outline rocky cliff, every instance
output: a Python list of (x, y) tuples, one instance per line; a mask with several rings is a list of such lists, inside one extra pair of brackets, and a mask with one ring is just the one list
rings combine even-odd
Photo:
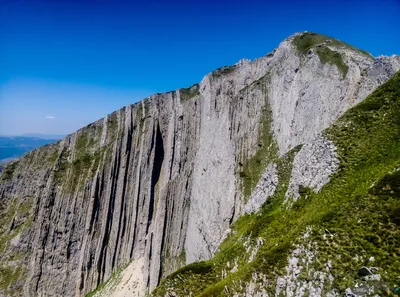
[(167, 276), (153, 292), (152, 296), (197, 296), (201, 297), (210, 296), (258, 297), (277, 296), (344, 296), (348, 297), (371, 296), (398, 296), (400, 289), (399, 285), (400, 267), (399, 263), (400, 227), (400, 71), (395, 76), (371, 94), (361, 103), (350, 109), (331, 126), (309, 142), (299, 146), (285, 154), (272, 159), (251, 195), (252, 203), (264, 203), (257, 207), (245, 207), (246, 214), (242, 215), (232, 224), (214, 257), (208, 260), (190, 264)]
[[(298, 33), (283, 41), (276, 50), (254, 61), (243, 60), (232, 66), (221, 68), (205, 76), (201, 82), (188, 88), (151, 96), (136, 104), (125, 107), (53, 144), (33, 151), (7, 166), (1, 175), (0, 190), (1, 233), (0, 238), (0, 296), (83, 296), (98, 287), (97, 291), (88, 295), (143, 296), (155, 289), (162, 279), (184, 265), (213, 258), (230, 239), (229, 227), (259, 211), (270, 197), (282, 191), (282, 181), (286, 178), (285, 205), (294, 204), (309, 191), (320, 191), (338, 169), (340, 156), (333, 141), (320, 133), (332, 124), (347, 110), (358, 103), (400, 69), (399, 56), (373, 58), (367, 53), (332, 38), (311, 33)], [(293, 166), (290, 177), (283, 177), (282, 167), (287, 158)], [(248, 244), (255, 258), (265, 238), (260, 237), (257, 244)], [(246, 286), (256, 286), (266, 275), (257, 273)], [(163, 285), (158, 290), (167, 294), (188, 296), (173, 289), (170, 293)], [(307, 250), (306, 243), (299, 243), (298, 251)], [(247, 296), (267, 296), (255, 292)], [(207, 278), (211, 283), (216, 281), (215, 276)], [(235, 262), (227, 265), (235, 271)], [(201, 271), (210, 269), (200, 265)]]

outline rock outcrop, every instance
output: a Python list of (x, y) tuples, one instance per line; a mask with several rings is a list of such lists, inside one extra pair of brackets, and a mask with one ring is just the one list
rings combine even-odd
[(312, 141), (304, 145), (296, 155), (293, 162), (293, 166), (290, 181), (286, 195), (286, 202), (291, 198), (295, 201), (297, 200), (301, 193), (300, 189), (301, 187), (305, 193), (308, 187), (317, 193), (324, 185), (328, 183), (331, 175), (336, 172), (339, 166), (339, 162), (335, 147), (333, 143), (319, 135)]
[[(261, 158), (261, 163), (283, 155), (298, 145), (310, 142), (349, 108), (360, 102), (373, 90), (392, 76), (400, 67), (400, 60), (398, 56), (374, 58), (341, 42), (318, 44), (303, 52), (297, 43), (299, 38), (315, 35), (298, 33), (283, 41), (278, 48), (266, 56), (253, 61), (243, 60), (233, 66), (221, 68), (205, 76), (200, 83), (189, 88), (151, 96), (136, 104), (127, 106), (51, 145), (46, 146), (29, 153), (8, 166), (1, 175), (0, 192), (1, 214), (13, 211), (15, 215), (3, 218), (1, 271), (10, 271), (12, 276), (1, 282), (0, 293), (6, 296), (83, 296), (111, 277), (112, 273), (129, 264), (129, 282), (136, 285), (126, 287), (128, 296), (142, 296), (156, 287), (162, 278), (185, 264), (212, 258), (228, 227), (243, 213), (257, 211), (268, 197), (247, 196), (242, 191), (246, 186), (251, 189), (257, 185), (274, 187), (277, 177), (273, 166), (254, 171), (248, 176), (243, 174), (250, 159)], [(292, 175), (323, 173), (321, 177), (310, 179), (309, 186), (318, 189), (325, 182), (336, 163), (330, 156), (334, 150), (322, 140), (317, 149), (317, 162), (322, 158), (331, 170), (311, 167), (301, 160)], [(321, 56), (317, 49), (322, 47), (339, 55), (347, 67), (344, 73), (336, 62)], [(305, 145), (299, 153), (307, 158), (314, 148)], [(292, 183), (294, 194), (298, 185), (294, 179)], [(272, 193), (276, 190), (271, 188), (261, 192)]]
[(244, 207), (244, 211), (249, 214), (258, 212), (269, 197), (270, 197), (274, 194), (279, 181), (278, 175), (277, 168), (276, 164), (272, 164), (267, 167), (267, 170), (263, 174), (256, 186), (253, 190), (252, 193)]

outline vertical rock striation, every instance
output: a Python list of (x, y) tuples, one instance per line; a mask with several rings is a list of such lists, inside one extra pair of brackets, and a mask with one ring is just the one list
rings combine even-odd
[[(244, 211), (247, 197), (243, 194), (244, 180), (241, 174), (248, 161), (265, 149), (278, 157), (298, 145), (312, 140), (350, 107), (361, 101), (374, 89), (400, 69), (400, 60), (398, 56), (373, 58), (344, 44), (326, 45), (331, 50), (340, 54), (348, 68), (345, 77), (336, 65), (324, 62), (314, 49), (301, 53), (294, 42), (303, 34), (295, 34), (287, 39), (273, 52), (254, 61), (243, 60), (233, 66), (221, 68), (205, 76), (200, 83), (189, 88), (151, 96), (136, 104), (127, 106), (53, 144), (31, 152), (7, 167), (1, 176), (0, 189), (1, 214), (6, 213), (17, 204), (15, 216), (4, 218), (4, 225), (9, 226), (1, 240), (6, 247), (1, 256), (2, 269), (14, 270), (13, 282), (3, 285), (0, 289), (5, 296), (83, 296), (108, 279), (117, 269), (130, 263), (132, 274), (131, 295), (143, 297), (145, 288), (151, 290), (157, 286), (161, 278), (187, 263), (212, 257), (229, 225)], [(269, 176), (267, 166), (252, 176), (254, 187), (262, 176)], [(21, 226), (18, 230), (18, 244), (11, 245), (9, 241), (17, 236), (13, 222), (19, 218)], [(269, 142), (261, 140), (264, 132), (272, 136)]]

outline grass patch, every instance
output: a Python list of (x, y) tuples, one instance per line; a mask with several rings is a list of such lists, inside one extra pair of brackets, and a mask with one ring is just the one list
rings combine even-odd
[(305, 53), (311, 49), (322, 43), (327, 42), (329, 45), (337, 47), (344, 47), (354, 51), (358, 52), (367, 57), (371, 59), (375, 58), (370, 54), (364, 50), (362, 50), (344, 42), (324, 35), (311, 32), (307, 32), (295, 37), (294, 42), (296, 47), (300, 53)]
[(112, 275), (107, 281), (100, 284), (92, 291), (91, 291), (84, 296), (87, 297), (92, 297), (96, 296), (96, 294), (100, 293), (109, 283), (113, 277)]
[(243, 162), (242, 170), (239, 174), (241, 181), (243, 193), (246, 201), (249, 197), (252, 190), (257, 184), (268, 164), (270, 164), (277, 156), (278, 148), (272, 133), (272, 113), (268, 101), (267, 86), (268, 76), (266, 76), (253, 84), (254, 88), (258, 88), (262, 93), (264, 97), (265, 103), (262, 113), (259, 131), (258, 149), (255, 154)]
[[(199, 274), (187, 281), (178, 281), (185, 271), (185, 267), (165, 279), (159, 288), (154, 292), (154, 296), (160, 296), (169, 290), (177, 292), (178, 296), (216, 296), (232, 296), (224, 291), (225, 285), (232, 291), (243, 291), (243, 282), (249, 281), (254, 273), (264, 274), (270, 282), (262, 284), (267, 293), (274, 296), (276, 287), (276, 278), (285, 274), (285, 267), (289, 255), (296, 244), (312, 243), (315, 250), (315, 259), (301, 275), (302, 280), (312, 280), (311, 271), (327, 271), (324, 264), (331, 261), (329, 271), (334, 277), (334, 281), (326, 286), (325, 293), (332, 290), (343, 296), (346, 288), (354, 286), (356, 282), (366, 283), (357, 274), (358, 268), (365, 266), (378, 266), (382, 280), (374, 284), (377, 294), (385, 295), (394, 289), (400, 275), (400, 230), (399, 226), (400, 206), (399, 185), (400, 149), (400, 72), (373, 93), (362, 103), (349, 110), (332, 126), (323, 133), (335, 143), (341, 161), (339, 171), (332, 176), (331, 182), (324, 186), (319, 193), (314, 193), (304, 186), (301, 190), (301, 197), (289, 208), (282, 205), (290, 176), (292, 160), (298, 148), (276, 161), (279, 174), (279, 183), (276, 193), (264, 205), (259, 213), (240, 217), (231, 227), (232, 231), (212, 260), (207, 261), (208, 267), (213, 267), (212, 271)], [(249, 255), (258, 238), (262, 238), (264, 243), (259, 249), (254, 261), (248, 262)], [(228, 262), (238, 264), (239, 269), (235, 272), (229, 272)], [(308, 238), (302, 237), (310, 225), (313, 230)], [(227, 275), (222, 279), (222, 271), (226, 271)], [(374, 261), (370, 262), (372, 256)]]
[(55, 171), (54, 180), (57, 183), (63, 186), (64, 192), (70, 194), (74, 193), (77, 187), (81, 187), (84, 183), (86, 179), (94, 177), (95, 174), (100, 165), (101, 167), (104, 154), (111, 148), (105, 147), (93, 153), (84, 153), (72, 161), (68, 161), (68, 152), (64, 152), (61, 154), (58, 166)]
[[(177, 288), (179, 293), (178, 296), (188, 296), (189, 292), (196, 295), (201, 293), (204, 286), (208, 286), (212, 284), (215, 280), (217, 276), (214, 270), (213, 263), (210, 261), (203, 261), (190, 264), (179, 269), (175, 272), (171, 274), (168, 278), (162, 281), (160, 286), (159, 286), (154, 290), (153, 295), (158, 296), (164, 296), (167, 292), (166, 287), (170, 287), (171, 285)], [(201, 284), (199, 287), (199, 283)]]
[(103, 290), (106, 293), (110, 294), (113, 290), (119, 283), (121, 280), (122, 276), (122, 272), (129, 266), (131, 262), (130, 262), (125, 265), (123, 265), (117, 268), (111, 275), (108, 279), (108, 280), (104, 282), (99, 284), (96, 288), (85, 295), (85, 297), (93, 297), (100, 293), (104, 293)]
[(19, 199), (15, 199), (7, 205), (6, 202), (1, 202), (0, 207), (0, 254), (4, 253), (8, 246), (10, 240), (20, 233), (24, 230), (31, 225), (32, 221), (31, 212), (32, 211), (33, 199), (31, 198), (26, 198), (22, 201), (17, 200)]
[(26, 258), (26, 251), (19, 248), (14, 247), (9, 244), (11, 240), (28, 229), (32, 224), (33, 220), (32, 215), (33, 199), (29, 197), (22, 199), (15, 199), (9, 202), (2, 201), (0, 205), (0, 253), (1, 257), (0, 262), (0, 292), (4, 292), (9, 296), (21, 296), (22, 285), (16, 285), (17, 282), (23, 278), (25, 269), (23, 260)]
[(108, 116), (107, 125), (107, 133), (110, 140), (110, 142), (112, 142), (116, 140), (118, 136), (118, 121), (116, 112), (113, 113)]
[(181, 102), (185, 102), (195, 97), (200, 95), (199, 88), (200, 88), (199, 84), (195, 84), (188, 88), (184, 88), (180, 89), (180, 98)]
[(20, 292), (13, 291), (8, 289), (10, 286), (18, 281), (23, 272), (22, 267), (13, 267), (7, 266), (9, 267), (0, 267), (0, 289), (4, 291), (2, 292), (7, 292), (7, 294), (11, 294), (8, 296), (18, 296)]
[(111, 150), (112, 143), (101, 148), (97, 148), (96, 139), (96, 135), (88, 135), (88, 131), (82, 131), (77, 137), (74, 149), (74, 156), (71, 161), (71, 152), (65, 149), (63, 150), (58, 158), (55, 166), (54, 181), (63, 187), (64, 194), (65, 193), (71, 194), (75, 192), (78, 187), (82, 187), (87, 179), (94, 177), (95, 174), (98, 168), (103, 165), (104, 154)]
[(331, 65), (336, 65), (339, 70), (342, 74), (344, 79), (347, 74), (349, 68), (344, 61), (342, 55), (339, 53), (330, 49), (329, 47), (334, 47), (338, 48), (343, 47), (350, 49), (359, 53), (369, 58), (370, 59), (374, 59), (370, 54), (365, 51), (361, 50), (339, 40), (326, 36), (314, 33), (304, 33), (294, 38), (294, 44), (301, 55), (306, 54), (309, 50), (314, 49), (319, 57), (322, 63), (328, 63)]
[(316, 51), (322, 63), (328, 63), (332, 65), (336, 65), (339, 70), (342, 74), (344, 79), (346, 76), (349, 68), (343, 60), (342, 56), (340, 53), (333, 51), (327, 47), (321, 47), (316, 49)]
[(19, 163), (19, 160), (15, 160), (17, 161), (13, 161), (6, 165), (6, 166), (3, 170), (0, 176), (0, 181), (7, 181), (12, 179), (14, 172), (17, 167)]
[(237, 67), (236, 65), (231, 65), (233, 66), (224, 66), (217, 69), (211, 73), (212, 76), (216, 78), (223, 77), (221, 76), (227, 75), (234, 72)]
[(55, 152), (53, 152), (49, 155), (47, 159), (47, 163), (52, 164), (53, 164), (57, 161), (58, 157), (58, 152), (56, 148), (54, 151)]
[[(194, 296), (220, 296), (223, 292), (225, 285), (229, 284), (231, 288), (235, 287), (234, 283), (249, 280), (254, 272), (263, 271), (266, 267), (270, 268), (268, 263), (273, 263), (282, 269), (286, 263), (286, 258), (291, 246), (287, 241), (283, 242), (279, 239), (267, 241), (253, 262), (248, 263), (248, 255), (245, 245), (246, 241), (253, 245), (257, 238), (264, 235), (270, 238), (278, 234), (282, 234), (282, 228), (286, 225), (282, 224), (273, 224), (275, 219), (279, 217), (284, 209), (282, 204), (290, 175), (292, 162), (295, 154), (299, 148), (298, 147), (277, 161), (280, 183), (274, 196), (268, 200), (259, 214), (244, 215), (239, 218), (231, 227), (233, 231), (224, 242), (220, 245), (219, 249), (214, 258), (206, 262), (194, 263), (184, 267), (175, 272), (162, 281), (161, 285), (153, 292), (153, 296), (163, 296), (168, 292), (168, 288), (172, 288), (180, 296), (189, 296), (191, 293)], [(237, 272), (229, 274), (226, 279), (221, 277), (223, 270), (230, 271), (227, 267), (227, 263), (231, 263), (230, 268), (231, 270), (235, 262), (241, 268)], [(276, 270), (268, 270), (271, 275), (275, 275)], [(275, 285), (271, 283), (271, 290)], [(196, 265), (201, 265), (199, 269)]]

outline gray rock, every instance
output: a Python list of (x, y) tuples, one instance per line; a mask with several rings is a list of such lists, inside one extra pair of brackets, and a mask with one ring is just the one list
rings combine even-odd
[(374, 267), (366, 268), (368, 267), (361, 267), (358, 271), (358, 276), (363, 278), (364, 280), (369, 281), (380, 281), (381, 279), (381, 275), (376, 273), (378, 270), (378, 268)]
[(361, 285), (357, 285), (351, 288), (347, 288), (345, 291), (345, 296), (348, 297), (358, 297), (371, 296), (371, 295), (374, 291), (375, 290), (374, 287), (371, 287), (364, 284), (359, 284)]
[(295, 202), (300, 195), (299, 190), (300, 187), (307, 187), (317, 192), (326, 184), (329, 182), (331, 174), (337, 170), (339, 166), (338, 156), (334, 144), (320, 135), (312, 141), (304, 145), (296, 155), (294, 159), (289, 186), (285, 196), (285, 201), (289, 201), (291, 197)]
[(322, 64), (314, 50), (305, 58), (297, 55), (291, 42), (295, 35), (282, 42), (276, 51), (271, 62), (272, 66), (270, 71), (271, 83), (268, 93), (273, 116), (273, 129), (281, 155), (300, 144), (309, 142), (316, 137), (319, 132), (328, 127), (342, 114), (348, 109), (363, 100), (369, 93), (395, 73), (400, 67), (399, 56), (385, 57), (380, 57), (374, 60), (364, 55), (347, 48), (330, 48), (341, 53), (349, 69), (345, 79), (342, 79), (342, 74), (336, 67), (329, 64)]
[(246, 283), (244, 288), (243, 288), (242, 292), (233, 292), (228, 289), (230, 288), (225, 287), (225, 292), (229, 293), (231, 295), (229, 296), (238, 297), (267, 297), (269, 296), (264, 286), (268, 281), (266, 276), (261, 274), (253, 273), (251, 279), (248, 283)]
[(361, 277), (371, 275), (373, 274), (371, 270), (369, 268), (365, 267), (361, 267), (358, 271), (358, 275)]
[[(15, 204), (31, 198), (26, 217), (33, 218), (15, 234), (7, 252), (0, 256), (1, 265), (12, 265), (6, 261), (11, 253), (23, 253), (28, 255), (16, 262), (25, 272), (12, 292), (17, 296), (83, 296), (108, 279), (115, 271), (129, 263), (140, 263), (140, 270), (131, 265), (129, 271), (135, 271), (135, 286), (131, 295), (140, 296), (156, 287), (160, 279), (187, 263), (212, 257), (229, 226), (244, 211), (256, 211), (273, 191), (277, 181), (273, 168), (268, 169), (251, 196), (251, 202), (246, 206), (242, 195), (239, 173), (240, 164), (256, 154), (266, 110), (271, 110), (271, 131), (282, 155), (299, 144), (308, 143), (298, 154), (288, 195), (296, 195), (296, 185), (305, 184), (317, 190), (329, 180), (329, 175), (336, 167), (333, 146), (319, 138), (312, 144), (313, 139), (349, 108), (359, 102), (400, 68), (399, 57), (380, 57), (378, 62), (350, 49), (335, 49), (342, 53), (350, 69), (344, 79), (336, 66), (322, 63), (314, 52), (302, 58), (292, 43), (293, 36), (286, 40), (272, 53), (253, 61), (244, 60), (233, 66), (206, 75), (199, 85), (198, 92), (185, 89), (153, 95), (134, 105), (127, 106), (51, 145), (46, 146), (26, 154), (16, 164), (11, 177), (0, 180), (0, 201), (3, 206), (0, 215)], [(303, 158), (314, 154), (317, 161), (324, 164), (320, 169)]]
[(249, 214), (254, 212), (258, 212), (261, 208), (263, 204), (267, 201), (267, 199), (275, 193), (276, 188), (278, 184), (278, 179), (277, 164), (272, 164), (267, 167), (267, 169), (264, 173), (253, 191), (248, 201), (244, 207), (244, 211)]
[[(325, 290), (331, 286), (334, 280), (333, 276), (329, 271), (329, 263), (326, 263), (326, 271), (320, 271), (312, 269), (307, 269), (318, 259), (318, 251), (313, 242), (310, 241), (304, 244), (298, 244), (294, 250), (291, 253), (288, 259), (288, 264), (285, 268), (286, 272), (284, 275), (277, 278), (276, 286), (275, 297), (282, 296), (300, 297), (303, 296), (338, 296), (338, 293), (334, 290)], [(306, 233), (304, 234), (303, 238), (308, 238), (312, 228), (308, 228)], [(309, 280), (306, 280), (300, 277), (301, 273), (302, 273), (308, 276)]]

